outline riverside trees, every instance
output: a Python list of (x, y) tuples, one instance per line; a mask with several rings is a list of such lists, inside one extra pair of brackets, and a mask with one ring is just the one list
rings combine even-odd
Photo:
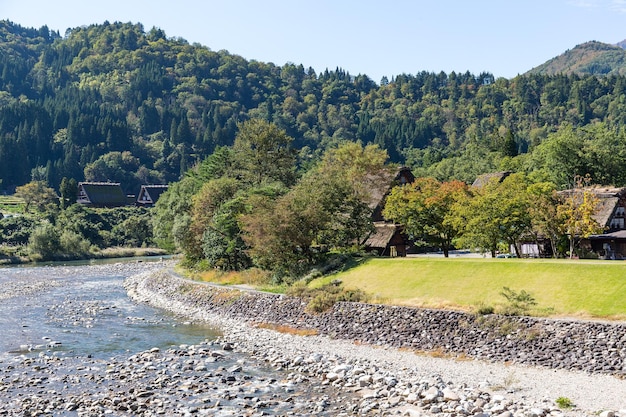
[(388, 196), (384, 214), (388, 219), (401, 223), (406, 233), (416, 240), (440, 248), (446, 257), (451, 246), (468, 248), (490, 252), (493, 257), (499, 249), (513, 250), (517, 256), (521, 256), (520, 241), (537, 241), (539, 237), (550, 241), (553, 255), (557, 256), (559, 249), (556, 244), (565, 236), (570, 241), (569, 254), (573, 256), (577, 240), (602, 231), (602, 227), (592, 218), (599, 202), (592, 192), (579, 189), (567, 194), (558, 194), (555, 185), (549, 182), (533, 182), (522, 173), (508, 175), (504, 180), (494, 179), (479, 187), (468, 187), (463, 183), (453, 182), (440, 182), (432, 178), (418, 178), (413, 184), (395, 187)]
[(163, 245), (183, 251), (188, 262), (226, 270), (239, 270), (254, 265), (271, 271), (278, 280), (299, 275), (324, 258), (329, 250), (345, 252), (358, 245), (371, 229), (371, 210), (368, 204), (368, 189), (361, 184), (364, 177), (376, 178), (391, 167), (386, 166), (387, 154), (374, 145), (363, 146), (359, 143), (347, 142), (325, 152), (314, 166), (297, 178), (297, 160), (292, 145), (293, 139), (275, 125), (263, 120), (254, 119), (239, 124), (235, 146), (221, 149), (189, 172), (183, 180), (169, 188), (156, 204), (154, 222), (155, 235)]

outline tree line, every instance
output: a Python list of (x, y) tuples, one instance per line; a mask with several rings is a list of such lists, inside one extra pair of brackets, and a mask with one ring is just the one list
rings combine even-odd
[(393, 188), (387, 198), (383, 214), (388, 219), (402, 224), (405, 232), (419, 245), (439, 248), (447, 258), (451, 248), (467, 248), (490, 253), (493, 258), (500, 251), (506, 252), (513, 251), (517, 257), (522, 257), (521, 244), (525, 242), (538, 244), (546, 242), (543, 255), (557, 257), (581, 255), (581, 248), (577, 246), (581, 239), (604, 231), (604, 225), (598, 224), (594, 217), (600, 201), (591, 189), (582, 187), (583, 182), (579, 181), (576, 188), (565, 193), (559, 193), (555, 184), (547, 181), (536, 182), (522, 173), (513, 173), (505, 176), (493, 176), (484, 183), (469, 186), (465, 183), (457, 180), (441, 182), (431, 177), (418, 178), (414, 183)]
[(46, 28), (30, 29), (8, 21), (0, 21), (0, 179), (5, 190), (41, 179), (57, 190), (63, 177), (91, 181), (120, 181), (131, 194), (143, 183), (169, 183), (183, 178), (186, 172), (222, 147), (233, 145), (241, 122), (261, 118), (286, 132), (301, 163), (315, 164), (326, 152), (346, 140), (376, 145), (388, 154), (391, 162), (409, 165), (418, 176), (429, 176), (441, 181), (459, 180), (469, 183), (481, 173), (507, 169), (555, 183), (558, 188), (568, 188), (574, 176), (589, 174), (598, 182), (624, 186), (624, 135), (626, 78), (618, 75), (594, 76), (528, 74), (505, 80), (489, 74), (419, 72), (384, 78), (377, 83), (364, 74), (353, 75), (339, 68), (321, 71), (299, 64), (278, 65), (245, 59), (240, 56), (168, 36), (158, 28), (145, 29), (141, 24), (111, 22), (70, 29), (63, 36)]

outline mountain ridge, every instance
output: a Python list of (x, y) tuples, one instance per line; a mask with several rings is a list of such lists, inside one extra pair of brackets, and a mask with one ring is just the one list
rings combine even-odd
[(536, 67), (526, 72), (525, 75), (541, 74), (548, 75), (566, 74), (589, 75), (603, 76), (612, 75), (622, 75), (626, 74), (626, 39), (616, 44), (609, 44), (596, 41), (591, 41), (580, 44), (574, 47)]

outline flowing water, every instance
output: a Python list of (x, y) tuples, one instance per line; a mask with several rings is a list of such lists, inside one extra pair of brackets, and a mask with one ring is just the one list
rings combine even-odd
[(163, 311), (130, 301), (123, 286), (124, 278), (159, 265), (135, 262), (86, 265), (55, 265), (0, 268), (0, 415), (18, 416), (45, 415), (81, 417), (96, 416), (210, 415), (215, 416), (297, 415), (344, 415), (346, 397), (340, 395), (328, 386), (320, 386), (308, 378), (275, 368), (246, 355), (228, 350), (218, 340), (219, 330), (200, 324), (187, 322)]
[(77, 356), (88, 355), (99, 358), (127, 352), (136, 352), (154, 347), (165, 348), (173, 345), (192, 344), (214, 338), (219, 334), (217, 330), (205, 326), (183, 323), (159, 310), (143, 305), (133, 303), (127, 296), (122, 284), (123, 280), (134, 268), (102, 265), (100, 267), (80, 266), (14, 267), (0, 269), (0, 355), (52, 349), (60, 353), (67, 352)]

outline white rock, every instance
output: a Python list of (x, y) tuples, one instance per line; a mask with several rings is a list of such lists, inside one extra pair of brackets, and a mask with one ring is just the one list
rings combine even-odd
[(448, 387), (445, 387), (442, 392), (444, 400), (449, 401), (458, 401), (460, 400), (460, 396), (454, 391)]
[(334, 372), (328, 372), (326, 375), (326, 379), (332, 382), (337, 380), (340, 377), (339, 374), (338, 374)]
[(358, 380), (360, 388), (361, 387), (365, 387), (371, 384), (372, 382), (373, 381), (371, 376), (369, 375), (363, 375), (365, 376), (361, 376)]

